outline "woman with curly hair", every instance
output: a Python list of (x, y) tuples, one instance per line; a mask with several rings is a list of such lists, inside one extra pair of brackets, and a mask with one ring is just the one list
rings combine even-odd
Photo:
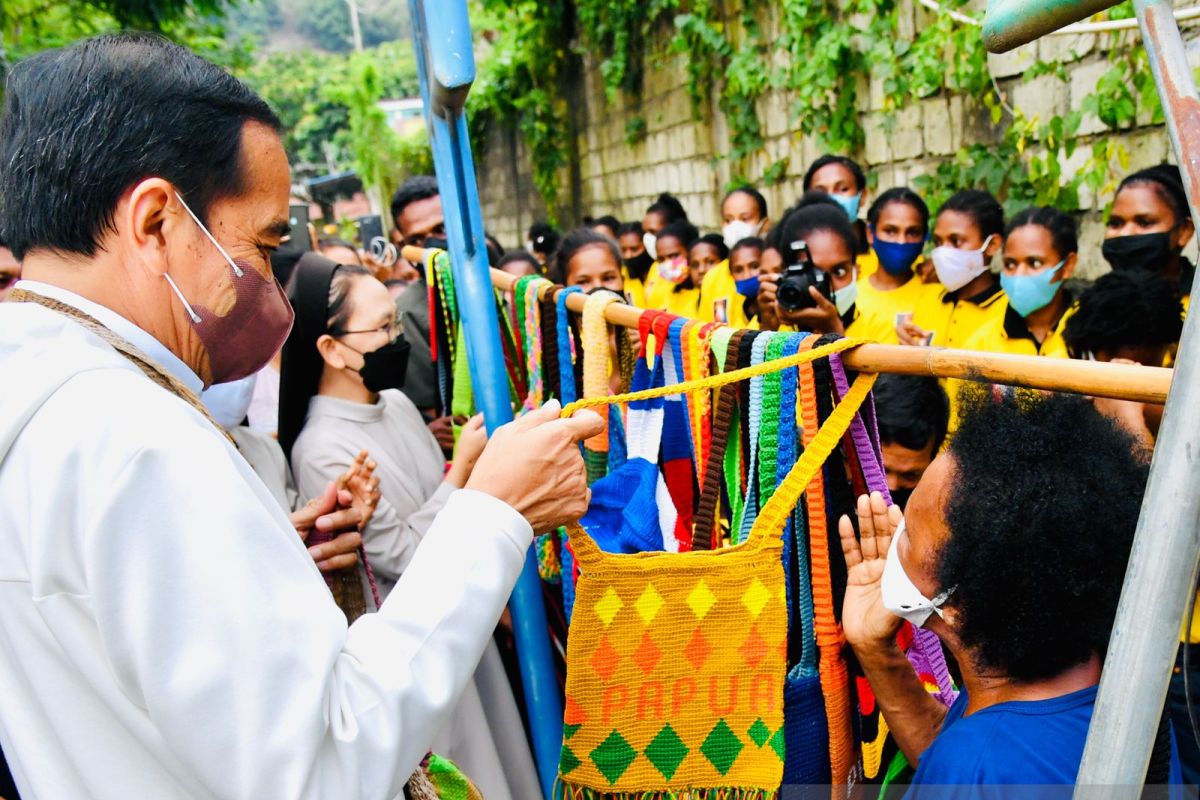
[[(1022, 392), (996, 398), (982, 393), (963, 399), (965, 415), (948, 449), (927, 469), (904, 510), (886, 507), (879, 494), (858, 500), (859, 539), (845, 516), (839, 528), (849, 575), (843, 610), (844, 629), (899, 746), (917, 768), (909, 798), (928, 798), (952, 785), (1059, 785), (1075, 783), (1149, 469), (1126, 431), (1082, 398)], [(903, 620), (936, 632), (959, 663), (963, 690), (948, 710), (929, 695), (894, 642)], [(1147, 783), (1179, 782), (1179, 764), (1163, 723), (1163, 747), (1152, 761)]]

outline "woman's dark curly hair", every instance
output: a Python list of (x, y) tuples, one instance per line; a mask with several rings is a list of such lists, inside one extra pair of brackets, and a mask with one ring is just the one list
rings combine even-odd
[(964, 417), (949, 447), (954, 467), (953, 484), (944, 510), (950, 533), (939, 557), (938, 585), (953, 588), (948, 604), (960, 614), (956, 632), (964, 645), (974, 650), (976, 668), (1023, 681), (1047, 679), (1106, 651), (1149, 469), (1135, 453), (1134, 438), (1081, 397), (1020, 392), (997, 400), (989, 393), (963, 393)]
[(1106, 273), (1081, 295), (1076, 313), (1068, 319), (1063, 336), (1072, 358), (1081, 358), (1104, 350), (1114, 354), (1121, 346), (1167, 346), (1179, 342), (1183, 324), (1183, 308), (1176, 284), (1154, 272), (1144, 269)]

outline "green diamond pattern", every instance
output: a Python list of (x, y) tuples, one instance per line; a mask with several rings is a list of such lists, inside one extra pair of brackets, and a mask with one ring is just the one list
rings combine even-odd
[(591, 752), (590, 757), (597, 768), (611, 783), (615, 783), (625, 772), (638, 754), (621, 735), (614, 730), (606, 739)]
[(581, 765), (581, 761), (577, 757), (570, 748), (564, 745), (561, 750), (560, 765), (559, 770), (561, 774), (566, 775)]
[(652, 764), (667, 780), (671, 779), (689, 751), (686, 746), (671, 726), (667, 723), (647, 746), (643, 754)]
[(720, 774), (725, 775), (737, 759), (744, 746), (742, 742), (722, 718), (706, 738), (700, 749), (703, 754), (717, 770)]
[(757, 747), (762, 748), (769, 738), (771, 734), (769, 729), (760, 718), (751, 726), (748, 732), (749, 737)]
[(770, 740), (770, 744), (781, 761), (785, 761), (786, 751), (786, 742), (782, 725), (772, 736)]
[(577, 733), (581, 726), (581, 724), (564, 724), (564, 739), (569, 740)]

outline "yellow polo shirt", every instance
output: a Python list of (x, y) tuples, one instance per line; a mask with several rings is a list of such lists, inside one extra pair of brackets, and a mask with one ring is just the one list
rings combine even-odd
[(916, 325), (933, 334), (932, 346), (947, 348), (965, 348), (968, 340), (978, 331), (991, 321), (1002, 318), (1008, 305), (1006, 296), (997, 282), (993, 287), (972, 298), (959, 298), (956, 293), (947, 292), (941, 284), (924, 284), (912, 320)]
[(874, 318), (871, 329), (873, 334), (870, 338), (881, 343), (890, 344), (898, 344), (899, 340), (895, 329), (898, 315), (915, 315), (916, 308), (926, 290), (920, 279), (915, 276), (901, 287), (887, 291), (878, 289), (872, 285), (869, 279), (863, 278), (858, 281), (858, 291), (856, 305), (863, 316)]
[(622, 264), (622, 272), (624, 289), (631, 305), (641, 308), (645, 308), (645, 285), (642, 280), (631, 278), (626, 267)]
[(1039, 355), (1052, 358), (1070, 358), (1063, 335), (1067, 322), (1079, 307), (1076, 302), (1071, 304), (1045, 340), (1039, 344), (1029, 330), (1024, 318), (1009, 306), (1003, 316), (990, 320), (965, 342), (965, 349), (985, 352), (1024, 355)]
[(746, 298), (737, 292), (736, 285), (729, 268), (728, 259), (713, 267), (705, 276), (701, 286), (698, 313), (698, 319), (707, 322), (722, 322), (736, 328), (749, 328), (750, 319), (745, 312), (745, 304)]
[(676, 285), (662, 277), (659, 272), (659, 265), (656, 260), (650, 268), (645, 279), (643, 297), (644, 304), (643, 308), (654, 310), (667, 310), (669, 298)]
[(659, 308), (677, 316), (692, 319), (698, 319), (698, 311), (701, 293), (699, 289), (681, 289), (675, 290), (674, 284), (668, 284), (673, 290), (666, 295), (662, 304)]

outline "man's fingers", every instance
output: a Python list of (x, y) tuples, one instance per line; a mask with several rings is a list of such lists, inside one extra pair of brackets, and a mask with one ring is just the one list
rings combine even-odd
[(864, 560), (863, 554), (859, 544), (855, 537), (854, 527), (848, 515), (844, 515), (839, 519), (838, 529), (847, 570), (852, 569)]
[(355, 553), (362, 544), (362, 536), (356, 531), (348, 531), (326, 542), (308, 548), (310, 554), (315, 561), (321, 561), (349, 553)]
[(863, 559), (876, 559), (879, 554), (875, 522), (871, 509), (870, 499), (868, 495), (860, 495), (856, 504), (856, 512), (859, 523), (859, 530), (861, 545), (860, 554)]
[(336, 571), (355, 566), (358, 562), (358, 557), (356, 552), (339, 555), (328, 559), (316, 561), (317, 568), (323, 573)]
[(356, 529), (362, 523), (363, 515), (358, 509), (348, 508), (318, 517), (314, 526), (321, 531), (334, 531)]
[(561, 419), (553, 423), (564, 428), (573, 441), (578, 442), (599, 434), (605, 430), (604, 420), (595, 412), (589, 409), (583, 409), (566, 419)]
[(514, 432), (526, 432), (538, 426), (558, 419), (561, 411), (561, 403), (555, 399), (547, 402), (541, 407), (525, 414), (510, 423)]
[[(892, 530), (889, 518), (888, 507), (880, 492), (872, 492), (870, 496), (870, 504), (876, 540), (890, 536)], [(877, 557), (883, 557), (886, 552), (880, 552)]]

